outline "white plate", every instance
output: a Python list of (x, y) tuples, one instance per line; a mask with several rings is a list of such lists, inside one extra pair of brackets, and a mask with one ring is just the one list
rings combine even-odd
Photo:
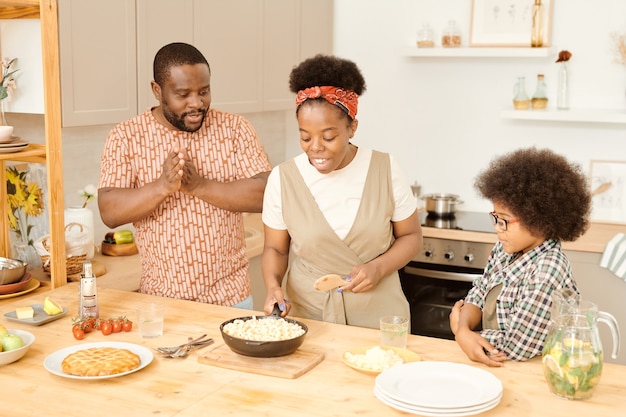
[[(348, 366), (359, 371), (370, 374), (377, 375), (382, 371), (366, 368), (360, 367), (354, 364), (350, 363), (347, 359), (346, 354), (349, 353), (354, 354), (352, 355), (364, 354), (370, 349), (375, 346), (367, 346), (365, 347), (360, 347), (352, 349), (343, 353), (342, 358), (344, 363)], [(408, 363), (421, 360), (420, 356), (416, 353), (408, 350), (395, 347), (385, 346), (380, 347), (386, 350), (392, 350), (399, 355), (402, 359), (404, 363)]]
[(467, 407), (478, 406), (489, 403), (502, 394), (503, 389), (501, 381), (489, 372), (469, 365), (446, 362), (425, 361), (423, 362), (414, 362), (397, 366), (384, 371), (376, 377), (376, 387), (388, 398), (411, 405), (429, 409), (452, 410)]
[(29, 143), (27, 142), (22, 140), (22, 139), (18, 137), (14, 137), (9, 141), (0, 143), (0, 147), (4, 148), (9, 147), (21, 146), (25, 146)]
[(29, 144), (27, 142), (26, 144), (17, 146), (5, 147), (0, 147), (0, 154), (12, 153), (24, 150), (28, 148)]
[(13, 140), (9, 142), (0, 143), (0, 148), (15, 148), (27, 146), (29, 143), (20, 139), (16, 139), (18, 140)]
[[(66, 378), (86, 380), (94, 380), (114, 378), (136, 372), (146, 367), (153, 359), (153, 353), (148, 349), (142, 346), (134, 344), (122, 342), (96, 342), (71, 346), (57, 351), (47, 356), (44, 361), (44, 367), (51, 373)], [(136, 368), (126, 372), (111, 375), (101, 376), (79, 376), (67, 374), (62, 371), (62, 361), (68, 355), (77, 351), (96, 347), (110, 347), (122, 349), (126, 349), (136, 354), (140, 357), (140, 365)]]
[(34, 314), (32, 318), (24, 319), (18, 319), (17, 316), (16, 311), (12, 311), (4, 314), (6, 318), (12, 321), (38, 326), (58, 319), (64, 316), (69, 312), (65, 307), (62, 312), (58, 314), (50, 316), (44, 310), (44, 306), (41, 304), (34, 304), (30, 306), (34, 309)]
[(477, 414), (493, 408), (501, 402), (502, 394), (493, 400), (477, 406), (465, 407), (461, 407), (452, 409), (430, 408), (417, 406), (398, 401), (388, 397), (377, 388), (375, 388), (374, 391), (375, 396), (382, 402), (387, 405), (398, 410), (427, 416), (438, 417), (452, 417), (467, 416)]

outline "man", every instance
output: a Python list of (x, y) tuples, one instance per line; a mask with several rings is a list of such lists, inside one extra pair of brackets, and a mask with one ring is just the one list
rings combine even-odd
[(102, 221), (110, 228), (133, 222), (142, 265), (140, 292), (149, 294), (252, 309), (242, 212), (260, 212), (266, 180), (271, 166), (252, 126), (241, 116), (211, 109), (210, 68), (206, 58), (193, 46), (182, 43), (172, 43), (160, 49), (154, 58), (152, 90), (160, 105), (118, 125), (108, 135), (102, 157), (98, 201)]

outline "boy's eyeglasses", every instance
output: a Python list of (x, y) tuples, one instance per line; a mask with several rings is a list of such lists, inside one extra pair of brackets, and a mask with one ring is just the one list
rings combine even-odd
[(519, 222), (519, 219), (507, 219), (509, 220), (500, 217), (494, 212), (489, 212), (492, 222), (493, 225), (497, 225), (502, 231), (507, 231), (509, 222), (510, 223), (514, 223)]

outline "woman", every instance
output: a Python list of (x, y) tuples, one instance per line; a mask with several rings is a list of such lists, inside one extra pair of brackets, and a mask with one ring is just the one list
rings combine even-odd
[[(389, 155), (356, 146), (351, 141), (358, 127), (356, 116), (359, 96), (365, 91), (365, 82), (358, 68), (353, 62), (333, 56), (316, 55), (294, 68), (290, 76), (290, 90), (297, 94), (296, 111), (303, 153), (275, 168), (269, 176), (264, 198), (263, 215), (265, 238), (262, 268), (267, 293), (264, 308), (270, 314), (275, 303), (279, 304), (282, 314), (351, 325), (378, 328), (380, 315), (393, 314), (410, 317), (409, 306), (401, 287), (397, 270), (407, 264), (421, 247), (422, 239), (415, 201), (407, 181)], [(315, 292), (314, 281), (330, 272), (346, 277), (345, 284), (335, 291)]]

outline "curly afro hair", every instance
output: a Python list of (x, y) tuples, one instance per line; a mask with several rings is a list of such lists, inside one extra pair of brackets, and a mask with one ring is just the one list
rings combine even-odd
[[(319, 86), (331, 86), (353, 91), (359, 96), (366, 91), (366, 86), (365, 81), (358, 67), (354, 62), (334, 56), (319, 54), (311, 58), (305, 60), (295, 67), (293, 69), (290, 75), (289, 84), (290, 91), (296, 93), (307, 88)], [(314, 103), (326, 102), (323, 98), (317, 98), (304, 101), (303, 105), (311, 105)], [(353, 119), (346, 113), (346, 118), (350, 121)]]
[(359, 96), (366, 91), (366, 86), (365, 81), (358, 67), (354, 62), (334, 56), (319, 54), (311, 58), (308, 58), (295, 67), (293, 69), (290, 75), (289, 84), (290, 91), (294, 93), (307, 88), (318, 86), (333, 86), (353, 91)]
[(591, 195), (586, 178), (579, 165), (570, 163), (566, 158), (546, 149), (527, 148), (515, 151), (494, 160), (487, 169), (478, 176), (474, 185), (483, 197), (503, 205), (512, 211), (529, 230), (548, 239), (567, 241), (574, 241), (586, 231), (589, 225), (589, 217), (591, 209)]

